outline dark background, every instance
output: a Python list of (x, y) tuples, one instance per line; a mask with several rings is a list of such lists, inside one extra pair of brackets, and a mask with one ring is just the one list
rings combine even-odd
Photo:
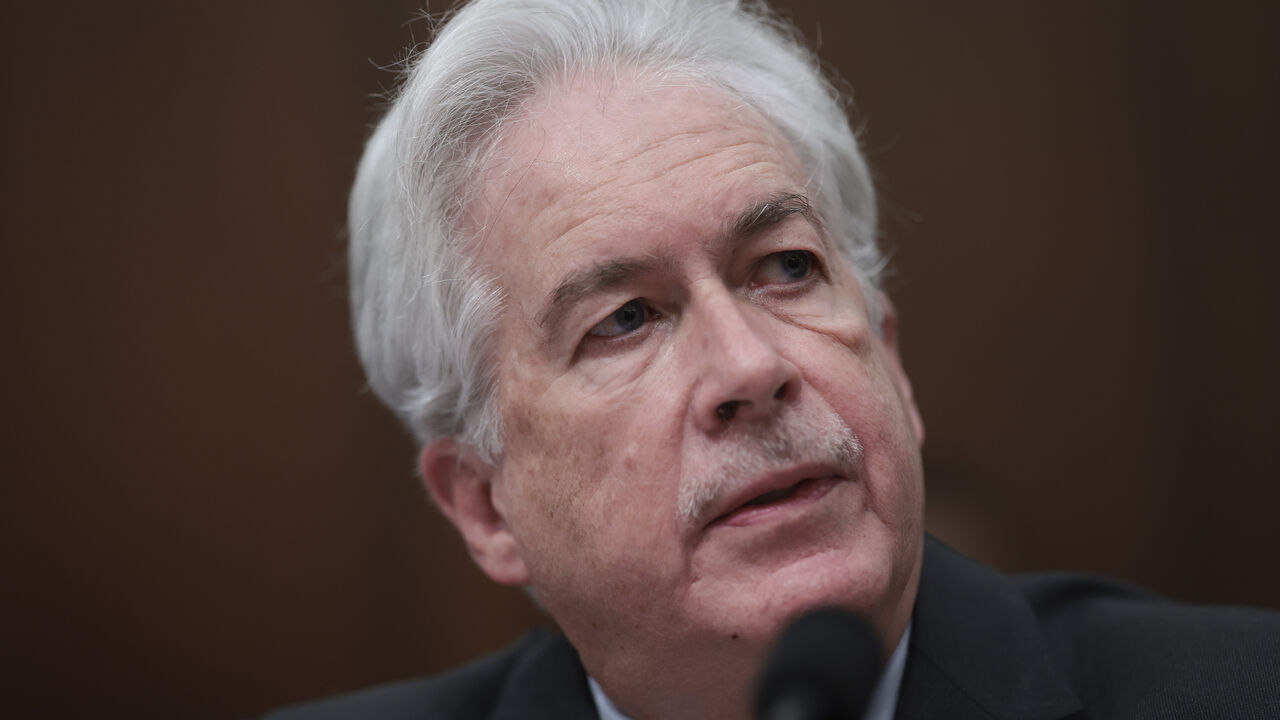
[[(341, 231), (351, 173), (400, 49), (430, 34), (408, 0), (377, 3), (26, 3), (7, 13), (3, 66), (3, 447), (0, 708), (50, 716), (232, 718), (277, 704), (440, 669), (503, 643), (539, 618), (518, 591), (490, 586), (415, 483), (413, 444), (365, 389), (347, 334)], [(1274, 224), (1280, 95), (1277, 9), (1265, 2), (798, 2), (788, 12), (850, 83), (883, 195), (884, 237), (896, 257), (891, 287), (903, 318), (905, 358), (926, 423), (930, 526), (962, 549), (1007, 570), (1062, 568), (1115, 574), (1181, 599), (1280, 606), (1280, 479), (1275, 471), (1280, 257)]]

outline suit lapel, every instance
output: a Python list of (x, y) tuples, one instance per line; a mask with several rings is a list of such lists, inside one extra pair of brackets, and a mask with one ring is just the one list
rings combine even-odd
[(921, 580), (914, 614), (910, 648), (896, 715), (897, 720), (924, 720), (931, 717), (959, 720), (1061, 720), (1081, 711), (1080, 702), (1052, 665), (1032, 609), (1015, 585), (1007, 578), (964, 557), (932, 538), (926, 538)]
[(586, 682), (586, 676), (575, 650), (563, 636), (557, 635), (547, 638), (517, 660), (500, 691), (490, 720), (598, 720), (595, 705)]

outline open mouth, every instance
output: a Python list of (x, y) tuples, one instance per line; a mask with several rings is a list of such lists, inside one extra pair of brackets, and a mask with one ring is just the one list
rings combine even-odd
[(731, 509), (716, 519), (715, 524), (738, 525), (749, 524), (773, 515), (777, 511), (781, 511), (792, 505), (799, 506), (823, 496), (841, 479), (837, 477), (825, 477), (821, 478), (805, 478), (789, 486), (769, 491), (754, 497)]
[(801, 485), (811, 482), (812, 479), (807, 478), (791, 486), (765, 493), (750, 500), (744, 503), (742, 507), (759, 506), (767, 505), (784, 500), (796, 494)]

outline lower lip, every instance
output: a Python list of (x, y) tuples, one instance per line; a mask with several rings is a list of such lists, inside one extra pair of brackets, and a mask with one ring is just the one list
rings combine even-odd
[(802, 512), (809, 506), (819, 501), (841, 482), (842, 478), (828, 477), (827, 478), (807, 479), (797, 484), (791, 494), (784, 499), (764, 505), (745, 505), (716, 520), (711, 524), (729, 526), (746, 526), (783, 519), (793, 514)]

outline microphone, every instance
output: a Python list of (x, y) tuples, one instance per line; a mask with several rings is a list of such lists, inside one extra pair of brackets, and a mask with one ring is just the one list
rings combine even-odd
[(823, 608), (806, 613), (794, 621), (782, 632), (759, 677), (756, 697), (759, 720), (860, 720), (881, 671), (882, 651), (869, 624), (853, 613), (835, 608)]

